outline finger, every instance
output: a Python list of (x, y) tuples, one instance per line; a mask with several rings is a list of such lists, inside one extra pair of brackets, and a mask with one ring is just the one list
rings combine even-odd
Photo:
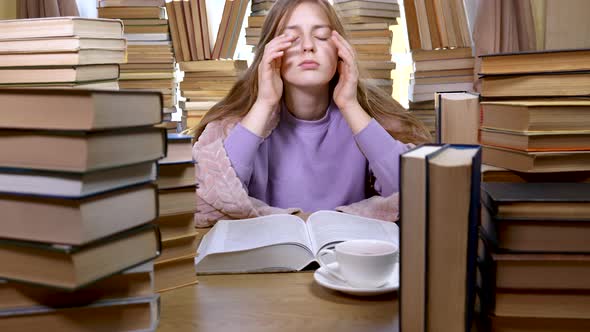
[(264, 60), (264, 64), (267, 64), (272, 66), (274, 61), (277, 59), (282, 58), (283, 54), (284, 56), (284, 51), (276, 51), (271, 53), (270, 53), (262, 60)]
[(292, 45), (292, 42), (291, 41), (288, 41), (273, 45), (267, 49), (265, 49), (264, 56), (266, 56), (266, 54), (271, 54), (278, 51), (283, 51), (285, 50)]
[(346, 50), (353, 58), (354, 60), (354, 50), (348, 41), (341, 36), (336, 30), (332, 30), (333, 41), (334, 40), (340, 49), (341, 48), (342, 48)]
[(342, 47), (339, 47), (338, 50), (338, 55), (341, 60), (346, 64), (352, 67), (353, 65), (354, 67), (354, 60), (353, 56), (349, 51)]
[(343, 44), (334, 34), (331, 38), (333, 42), (337, 49), (339, 57), (343, 59), (344, 60), (348, 60), (352, 58), (352, 56), (349, 51)]
[(274, 38), (266, 44), (265, 49), (267, 48), (274, 47), (274, 45), (279, 44), (285, 42), (291, 42), (297, 37), (287, 34), (283, 34)]
[(354, 53), (354, 49), (348, 41), (341, 35), (337, 32), (338, 31), (333, 30), (333, 33), (339, 41), (353, 56), (354, 58), (355, 51)]

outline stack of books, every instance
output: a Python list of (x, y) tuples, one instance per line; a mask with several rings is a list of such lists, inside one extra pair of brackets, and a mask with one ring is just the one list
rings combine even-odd
[(175, 133), (177, 129), (176, 123), (171, 122), (172, 114), (176, 112), (176, 92), (177, 88), (174, 59), (164, 0), (99, 0), (98, 16), (102, 18), (114, 18), (121, 19), (124, 25), (124, 36), (127, 40), (127, 64), (122, 65), (119, 83), (120, 88), (125, 89), (160, 91), (163, 96), (164, 118), (163, 127)]
[[(417, 0), (404, 0), (405, 17), (409, 47), (412, 56), (413, 68), (410, 78), (408, 96), (410, 101), (416, 102), (432, 100), (434, 92), (461, 91), (473, 91), (474, 73), (473, 75), (474, 61), (472, 53), (470, 33), (463, 1), (459, 0), (441, 1)], [(400, 82), (401, 85), (407, 82)]]
[(87, 19), (76, 17), (49, 18), (0, 21), (0, 88), (17, 88), (15, 89), (42, 87), (53, 88), (100, 89), (118, 90), (119, 65), (126, 62), (126, 43), (123, 37), (123, 27), (120, 20)]
[(251, 7), (251, 13), (248, 19), (248, 25), (246, 28), (246, 45), (256, 46), (260, 39), (263, 24), (266, 16), (270, 10), (272, 6), (276, 0), (252, 0)]
[(415, 103), (410, 101), (408, 111), (410, 112), (424, 124), (429, 131), (433, 138), (437, 136), (436, 117), (435, 104), (434, 100), (429, 100), (431, 101), (417, 102)]
[(473, 91), (474, 77), (474, 60), (471, 47), (465, 47), (461, 48), (446, 49), (426, 51), (422, 50), (413, 50), (411, 54), (413, 69), (410, 75), (408, 94), (409, 100), (415, 102), (429, 101), (434, 99), (434, 93), (438, 92), (461, 91)]
[(247, 68), (247, 62), (244, 60), (215, 60), (211, 61), (202, 61), (184, 62), (180, 63), (180, 68), (184, 73), (184, 80), (180, 84), (181, 95), (186, 98), (186, 102), (180, 104), (182, 111), (182, 129), (191, 128), (199, 124), (200, 120), (212, 106), (226, 96), (239, 77)]
[(544, 172), (571, 172), (590, 171), (590, 106), (590, 63), (588, 50), (569, 50), (565, 51), (535, 52), (528, 53), (488, 55), (482, 57), (482, 112), (481, 139), (484, 163), (516, 171), (533, 173)]
[(396, 65), (392, 60), (391, 48), (392, 44), (392, 32), (388, 27), (397, 24), (396, 20), (400, 15), (399, 6), (396, 0), (378, 0), (372, 1), (350, 0), (334, 0), (334, 7), (340, 16), (351, 43), (356, 52), (360, 67), (368, 76), (367, 83), (382, 88), (386, 93), (391, 95), (393, 91), (393, 80), (391, 74)]
[(482, 221), (480, 232), (479, 270), (481, 275), (479, 279), (481, 306), (487, 326), (491, 326), (491, 331), (588, 331), (590, 327), (590, 234), (590, 183), (483, 183), (482, 188)]
[(151, 222), (158, 217), (158, 197), (154, 182), (157, 175), (157, 160), (165, 156), (165, 139), (163, 130), (153, 127), (162, 120), (161, 96), (154, 92), (143, 92), (60, 89), (0, 90), (0, 104), (13, 111), (0, 113), (0, 206), (3, 216), (0, 225), (0, 258), (4, 264), (0, 268), (0, 330), (33, 330), (42, 327), (49, 330), (76, 331), (82, 326), (89, 325), (102, 330), (155, 330), (158, 322), (158, 298), (153, 289), (153, 260), (160, 254), (161, 243), (158, 228)]
[(159, 161), (159, 176), (157, 182), (160, 207), (160, 216), (155, 222), (159, 225), (162, 237), (162, 254), (155, 262), (155, 289), (160, 292), (190, 285), (197, 283), (194, 260), (201, 236), (196, 230), (194, 224), (194, 214), (196, 210), (196, 188), (195, 167), (192, 156), (192, 137), (178, 134), (168, 134), (167, 157)]
[[(394, 35), (393, 56), (398, 65), (394, 71), (394, 97), (404, 104), (409, 100), (409, 111), (420, 110), (419, 116), (431, 130), (431, 134), (435, 132), (436, 115), (433, 102), (436, 92), (445, 92), (458, 91), (469, 92), (473, 91), (474, 75), (474, 58), (472, 54), (471, 39), (467, 23), (463, 2), (459, 0), (443, 1), (419, 0), (403, 0), (404, 24), (401, 28), (394, 29)], [(415, 105), (433, 105), (427, 109)]]

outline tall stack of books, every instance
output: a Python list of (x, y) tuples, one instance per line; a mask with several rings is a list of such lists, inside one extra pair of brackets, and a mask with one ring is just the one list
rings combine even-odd
[(482, 188), (482, 223), (479, 234), (484, 244), (480, 244), (479, 260), (481, 305), (486, 324), (494, 331), (586, 331), (590, 329), (590, 231), (589, 223), (590, 219), (590, 183), (483, 183)]
[(395, 64), (392, 60), (391, 50), (392, 42), (392, 31), (388, 30), (391, 25), (397, 24), (396, 18), (400, 16), (399, 6), (396, 0), (377, 0), (373, 1), (349, 0), (334, 0), (334, 7), (341, 18), (348, 35), (350, 43), (356, 51), (359, 65), (368, 75), (367, 83), (380, 87), (387, 93), (391, 95), (393, 91), (393, 80), (390, 72), (395, 68)]
[(473, 91), (474, 75), (473, 77), (474, 60), (471, 47), (471, 38), (463, 1), (459, 0), (441, 1), (419, 0), (404, 0), (405, 18), (409, 44), (414, 68), (410, 77), (409, 88), (409, 100), (415, 102), (432, 100), (434, 92), (459, 91)]
[(590, 93), (590, 50), (568, 50), (566, 51), (534, 52), (527, 53), (488, 55), (482, 57), (482, 113), (481, 142), (483, 146), (484, 163), (516, 171), (533, 173), (544, 172), (561, 172), (590, 171), (590, 121), (587, 116), (590, 109), (590, 101), (587, 97)]
[(0, 225), (0, 279), (0, 331), (47, 329), (53, 331), (78, 331), (81, 326), (91, 325), (98, 330), (153, 330), (157, 327), (159, 299), (153, 289), (153, 260), (159, 255), (161, 244), (158, 229), (152, 222), (158, 215), (158, 198), (154, 182), (157, 175), (157, 160), (165, 156), (165, 137), (162, 130), (153, 126), (162, 120), (161, 96), (154, 92), (143, 92), (60, 89), (2, 89), (0, 93), (0, 104), (13, 111), (0, 113), (0, 207), (3, 216)]
[(419, 50), (412, 51), (413, 70), (410, 75), (408, 95), (410, 101), (415, 102), (429, 101), (434, 99), (434, 93), (438, 92), (461, 91), (473, 91), (474, 75), (474, 60), (471, 47), (461, 47), (463, 48), (446, 49), (429, 51)]
[(248, 19), (248, 25), (246, 28), (246, 45), (256, 46), (260, 39), (263, 24), (266, 16), (270, 10), (272, 6), (276, 0), (252, 0), (251, 7), (251, 13)]
[[(401, 29), (397, 29), (393, 40), (404, 41), (394, 44), (393, 56), (398, 65), (393, 74), (395, 78), (394, 87), (394, 95), (403, 104), (409, 99), (409, 111), (420, 110), (419, 116), (431, 130), (435, 132), (436, 115), (433, 101), (437, 92), (463, 91), (468, 92), (473, 91), (474, 75), (474, 58), (472, 54), (471, 38), (467, 23), (463, 2), (459, 0), (443, 1), (421, 0), (404, 0), (403, 4), (405, 25)], [(422, 105), (433, 105), (427, 113)]]
[(123, 28), (120, 20), (87, 19), (75, 17), (63, 18), (50, 18), (0, 21), (0, 88), (33, 88), (38, 87), (88, 89), (118, 89), (119, 65), (125, 63), (125, 39), (123, 39)]
[(191, 128), (199, 124), (200, 120), (212, 106), (226, 96), (239, 77), (247, 68), (247, 62), (244, 60), (216, 60), (212, 61), (204, 61), (180, 62), (180, 68), (184, 73), (184, 79), (180, 85), (181, 93), (187, 100), (180, 105), (183, 112), (182, 119), (182, 123), (183, 129)]
[(125, 89), (160, 91), (163, 95), (164, 119), (162, 126), (176, 133), (176, 124), (171, 121), (172, 113), (176, 112), (176, 92), (177, 88), (174, 59), (171, 40), (166, 15), (165, 0), (98, 0), (98, 15), (102, 18), (113, 18), (122, 19), (124, 26), (124, 36), (127, 40), (127, 64), (122, 65), (119, 83), (120, 88)]
[(590, 101), (590, 64), (587, 50), (555, 50), (512, 54), (482, 55), (482, 122), (480, 131), (484, 163), (489, 165), (483, 179), (501, 174), (500, 181), (519, 183), (484, 183), (482, 198), (484, 209), (480, 236), (484, 242), (481, 254), (481, 288), (482, 310), (490, 322), (493, 331), (504, 331), (517, 328), (521, 331), (535, 331), (541, 326), (547, 331), (584, 331), (590, 327), (590, 317), (587, 304), (590, 299), (590, 284), (585, 276), (590, 270), (590, 251), (587, 245), (588, 200), (590, 189), (588, 182), (590, 177)]
[(190, 285), (197, 283), (194, 261), (200, 237), (194, 226), (194, 214), (196, 210), (196, 199), (195, 192), (196, 188), (195, 167), (192, 156), (192, 137), (178, 134), (168, 134), (167, 157), (159, 161), (159, 177), (157, 182), (160, 207), (160, 215), (156, 222), (160, 228), (162, 236), (162, 254), (155, 262), (155, 289), (160, 292)]

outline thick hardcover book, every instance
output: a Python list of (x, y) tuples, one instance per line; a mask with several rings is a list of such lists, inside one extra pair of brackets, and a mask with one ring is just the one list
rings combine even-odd
[(3, 220), (0, 224), (0, 232), (3, 238), (19, 240), (74, 245), (83, 245), (101, 238), (145, 224), (157, 218), (159, 214), (158, 198), (156, 188), (153, 184), (145, 184), (131, 186), (103, 193), (79, 197), (53, 197), (33, 195), (25, 195), (12, 193), (0, 194), (0, 209), (3, 214)]
[(585, 71), (590, 70), (590, 49), (570, 49), (568, 50), (548, 50), (528, 52), (508, 53), (482, 55), (481, 72), (482, 75), (521, 74), (528, 73), (557, 72)]
[(161, 241), (158, 227), (152, 224), (147, 224), (132, 229), (79, 246), (10, 240), (4, 239), (0, 240), (0, 259), (3, 263), (0, 267), (0, 277), (9, 280), (42, 285), (50, 287), (75, 290), (91, 284), (97, 281), (154, 259), (160, 255), (161, 249)]
[(162, 98), (161, 93), (141, 91), (128, 91), (79, 90), (43, 89), (26, 90), (12, 89), (6, 90), (0, 89), (0, 104), (9, 111), (1, 112), (0, 117), (0, 127), (14, 129), (71, 130), (97, 130), (153, 125), (162, 122)]
[(140, 127), (114, 130), (96, 131), (52, 131), (4, 130), (0, 131), (0, 167), (69, 172), (85, 172), (105, 169), (159, 159), (166, 155), (166, 136), (164, 130), (153, 127)]
[(546, 220), (572, 219), (577, 220), (590, 220), (590, 184), (584, 183), (483, 183), (482, 188), (482, 202), (496, 218), (507, 219), (531, 219), (542, 218)]
[[(437, 145), (424, 145), (403, 154), (400, 158), (401, 170), (400, 174), (401, 192), (400, 200), (401, 226), (401, 256), (400, 323), (402, 330), (415, 331), (437, 331), (443, 328), (454, 331), (469, 331), (472, 322), (475, 299), (477, 248), (477, 228), (479, 223), (480, 205), (480, 183), (481, 149), (475, 145)], [(410, 158), (414, 159), (414, 163), (408, 163)]]
[[(590, 271), (589, 266), (590, 261), (587, 255), (541, 254), (498, 254), (490, 252), (490, 245), (486, 243), (480, 251), (479, 269), (481, 273), (480, 286), (481, 311), (485, 314), (500, 317), (519, 317), (589, 319), (588, 313), (590, 309), (588, 301), (590, 293), (587, 283), (588, 277)], [(488, 241), (483, 237), (484, 243)]]
[(118, 299), (148, 296), (154, 294), (154, 262), (149, 262), (127, 270), (109, 277), (76, 291), (71, 291), (15, 282), (10, 282), (0, 279), (0, 311), (9, 309), (30, 307), (37, 306), (47, 306), (56, 308), (75, 307), (92, 304), (98, 301), (110, 299)]
[(37, 306), (4, 310), (0, 311), (0, 331), (33, 331), (41, 329), (51, 331), (77, 332), (82, 330), (105, 331), (155, 331), (158, 325), (160, 308), (159, 295), (149, 295), (151, 296), (98, 301), (89, 305), (78, 307), (58, 308), (47, 306)]
[(479, 94), (466, 91), (451, 91), (445, 92), (435, 93), (436, 129), (437, 127), (436, 142), (440, 144), (478, 144), (478, 135), (481, 116), (479, 105)]

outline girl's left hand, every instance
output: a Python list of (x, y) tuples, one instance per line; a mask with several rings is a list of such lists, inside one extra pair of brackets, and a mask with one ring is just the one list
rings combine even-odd
[(337, 47), (339, 60), (337, 65), (337, 69), (339, 74), (339, 80), (334, 90), (333, 99), (337, 106), (342, 110), (348, 109), (352, 105), (358, 104), (357, 95), (357, 88), (359, 76), (359, 73), (357, 65), (355, 61), (355, 53), (351, 45), (336, 31), (332, 31), (331, 39), (335, 46)]

